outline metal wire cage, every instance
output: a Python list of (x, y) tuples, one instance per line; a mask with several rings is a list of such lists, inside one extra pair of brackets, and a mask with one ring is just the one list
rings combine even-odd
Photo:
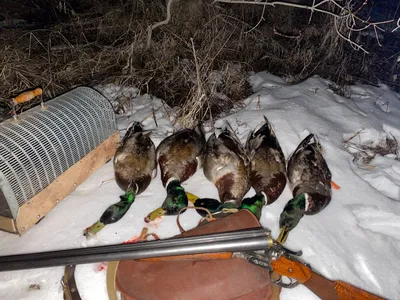
[(45, 103), (45, 108), (35, 107), (19, 115), (17, 120), (10, 119), (0, 123), (0, 216), (16, 219), (20, 207), (52, 183), (55, 179), (85, 156), (109, 137), (117, 130), (115, 116), (110, 102), (102, 95), (94, 89), (87, 87), (78, 87)]

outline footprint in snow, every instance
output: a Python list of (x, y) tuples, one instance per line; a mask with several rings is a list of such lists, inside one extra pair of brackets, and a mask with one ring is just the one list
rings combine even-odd
[(360, 228), (400, 240), (400, 216), (397, 215), (391, 212), (379, 209), (377, 206), (368, 205), (361, 205), (353, 207), (352, 211), (357, 220), (358, 225)]
[(385, 101), (378, 99), (374, 102), (374, 103), (375, 106), (379, 107), (382, 111), (386, 113), (390, 113), (391, 111), (390, 105), (389, 101)]
[(354, 267), (357, 272), (359, 275), (359, 277), (365, 280), (368, 280), (375, 288), (374, 287), (375, 292), (382, 293), (382, 289), (375, 276), (373, 270), (368, 264), (368, 259), (360, 254), (357, 254), (355, 257)]
[(393, 131), (397, 135), (397, 131), (392, 130), (393, 128), (384, 124), (385, 133), (374, 129), (365, 129), (361, 130), (355, 134), (344, 134), (343, 136), (345, 149), (354, 156), (348, 161), (353, 172), (382, 194), (394, 200), (400, 201), (400, 163), (397, 152), (398, 144), (391, 132)]
[(273, 83), (268, 82), (263, 84), (262, 83), (262, 87), (273, 89), (278, 88), (279, 86)]
[(394, 200), (400, 201), (400, 162), (396, 160), (390, 155), (384, 156), (376, 156), (369, 164), (370, 167), (366, 168), (356, 167), (353, 162), (349, 162), (354, 173), (368, 183), (382, 194)]
[(368, 92), (363, 88), (358, 86), (351, 86), (350, 88), (351, 92), (351, 96), (355, 98), (359, 98), (364, 99), (369, 98)]

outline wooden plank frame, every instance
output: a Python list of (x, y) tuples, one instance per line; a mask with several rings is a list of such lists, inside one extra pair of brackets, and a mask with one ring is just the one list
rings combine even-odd
[(120, 141), (120, 133), (117, 131), (112, 135), (72, 166), (59, 176), (49, 185), (19, 208), (16, 220), (4, 217), (0, 217), (0, 230), (18, 234), (21, 236), (29, 229), (39, 221), (62, 200), (72, 192), (93, 173), (113, 157)]

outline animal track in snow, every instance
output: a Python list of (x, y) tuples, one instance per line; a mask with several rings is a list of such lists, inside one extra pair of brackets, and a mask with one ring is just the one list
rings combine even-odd
[(377, 233), (400, 240), (400, 216), (388, 211), (381, 210), (377, 206), (367, 205), (356, 206), (356, 207), (352, 209), (352, 213), (355, 215), (359, 227)]
[(377, 99), (374, 103), (375, 106), (379, 107), (382, 111), (386, 113), (390, 113), (391, 112), (390, 103), (389, 101), (384, 101), (380, 99)]
[(382, 194), (394, 200), (400, 201), (400, 163), (398, 160), (398, 146), (397, 141), (392, 135), (372, 129), (361, 130), (356, 134), (346, 138), (349, 135), (344, 135), (344, 145), (348, 152), (353, 155), (350, 165), (354, 173), (368, 183)]
[(355, 174), (356, 174), (385, 196), (395, 200), (400, 201), (400, 176), (399, 172), (400, 168), (400, 162), (395, 160), (390, 154), (386, 156), (378, 156), (373, 159), (370, 163), (368, 168), (361, 168), (350, 163), (353, 170)]
[(361, 278), (368, 280), (375, 288), (375, 290), (379, 291), (381, 294), (382, 290), (382, 289), (376, 278), (373, 271), (369, 265), (368, 267), (368, 260), (363, 256), (359, 254), (357, 254), (354, 266), (360, 277)]

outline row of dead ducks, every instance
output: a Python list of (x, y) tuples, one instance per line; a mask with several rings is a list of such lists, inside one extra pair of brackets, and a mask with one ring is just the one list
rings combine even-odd
[[(184, 208), (188, 206), (189, 201), (194, 202), (194, 207), (203, 207), (214, 213), (235, 209), (248, 209), (259, 219), (263, 206), (275, 202), (283, 191), (288, 181), (293, 197), (286, 205), (280, 216), (279, 223), (281, 230), (278, 242), (284, 243), (289, 233), (305, 214), (316, 214), (329, 204), (331, 199), (331, 173), (322, 154), (322, 146), (313, 134), (307, 136), (290, 156), (287, 162), (271, 124), (266, 117), (258, 130), (251, 131), (244, 147), (229, 125), (218, 136), (214, 133), (206, 140), (201, 123), (193, 129), (182, 129), (164, 139), (156, 149), (150, 137), (150, 131), (145, 131), (139, 122), (135, 122), (129, 127), (116, 152), (113, 162), (116, 182), (126, 193), (120, 197), (119, 202), (110, 206), (96, 223), (86, 229), (84, 233), (87, 237), (96, 233), (108, 224), (114, 223), (121, 219), (129, 209), (136, 197), (146, 190), (152, 180), (156, 177), (158, 163), (161, 171), (161, 180), (167, 195), (161, 207), (153, 211), (145, 219), (146, 223), (164, 215), (176, 215)], [(184, 190), (182, 183), (188, 180), (201, 167), (205, 176), (218, 189), (219, 199), (197, 198)], [(242, 199), (252, 186), (256, 193), (253, 197)], [(199, 214), (204, 215), (204, 210), (197, 210)]]

